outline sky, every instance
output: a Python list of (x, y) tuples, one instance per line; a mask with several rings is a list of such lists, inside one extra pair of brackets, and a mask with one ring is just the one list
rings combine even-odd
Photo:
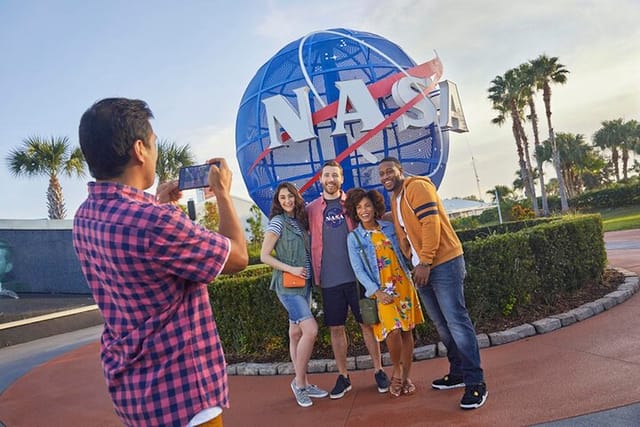
[[(464, 1), (398, 0), (324, 0), (311, 8), (309, 2), (277, 0), (146, 1), (114, 0), (106, 2), (89, 2), (78, 0), (0, 0), (0, 219), (35, 219), (47, 217), (46, 195), (48, 177), (12, 177), (5, 158), (29, 136), (67, 136), (74, 147), (78, 145), (77, 127), (82, 113), (98, 99), (116, 96), (146, 100), (154, 113), (153, 127), (159, 138), (190, 145), (198, 163), (219, 155), (227, 158), (234, 173), (232, 195), (249, 198), (235, 156), (235, 123), (240, 99), (255, 72), (283, 46), (315, 30), (345, 28), (377, 34), (399, 45), (416, 63), (427, 62), (437, 52), (444, 66), (444, 78), (457, 84), (470, 133), (451, 135), (448, 167), (439, 191), (442, 197), (486, 196), (485, 192), (496, 185), (512, 185), (519, 163), (509, 123), (501, 127), (490, 124), (494, 114), (486, 93), (493, 78), (544, 53), (556, 57), (570, 72), (566, 85), (552, 86), (552, 117), (555, 131), (584, 134), (588, 142), (603, 120), (620, 118), (640, 120), (640, 0), (547, 0), (527, 1), (505, 0)], [(60, 177), (69, 219), (86, 196), (86, 178)], [(542, 99), (538, 99), (539, 116), (544, 117)], [(543, 122), (541, 134), (548, 132)]]

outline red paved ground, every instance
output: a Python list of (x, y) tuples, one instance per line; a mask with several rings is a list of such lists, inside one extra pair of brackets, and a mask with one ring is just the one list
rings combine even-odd
[[(223, 414), (226, 426), (402, 426), (448, 425), (453, 426), (503, 426), (526, 425), (564, 418), (640, 402), (640, 293), (626, 302), (587, 320), (544, 335), (539, 335), (513, 343), (481, 350), (481, 354), (489, 388), (489, 398), (485, 406), (475, 411), (461, 411), (458, 406), (462, 390), (438, 391), (430, 390), (429, 381), (447, 372), (446, 360), (441, 358), (415, 363), (412, 377), (418, 388), (415, 396), (396, 398), (378, 394), (374, 387), (372, 370), (351, 372), (354, 389), (341, 400), (317, 399), (313, 407), (304, 409), (297, 406), (289, 388), (290, 376), (257, 377), (230, 377), (232, 407)], [(34, 369), (15, 383), (0, 396), (0, 420), (10, 427), (50, 425), (79, 426), (116, 426), (120, 424), (112, 409), (104, 384), (98, 358), (98, 344), (94, 343), (70, 352)], [(640, 274), (640, 249), (608, 249), (610, 263)], [(608, 243), (640, 242), (640, 229), (606, 234)], [(325, 388), (332, 388), (336, 374), (312, 375), (313, 381)]]

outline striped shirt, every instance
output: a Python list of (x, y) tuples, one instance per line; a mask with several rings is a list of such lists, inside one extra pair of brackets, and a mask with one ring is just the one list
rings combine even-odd
[(230, 252), (230, 239), (195, 224), (178, 208), (169, 204), (158, 204), (153, 196), (129, 186), (107, 182), (91, 182), (87, 200), (81, 205), (74, 218), (73, 242), (84, 274), (105, 322), (101, 342), (101, 355), (104, 375), (117, 413), (126, 425), (185, 426), (194, 415), (204, 409), (216, 406), (228, 407), (228, 391), (224, 356), (208, 297), (207, 286), (223, 269)]

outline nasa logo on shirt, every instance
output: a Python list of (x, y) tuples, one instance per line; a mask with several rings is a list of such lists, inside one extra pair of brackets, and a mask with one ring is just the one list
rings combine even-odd
[(325, 224), (334, 228), (340, 227), (345, 222), (345, 218), (341, 206), (335, 207), (330, 207), (325, 210), (324, 219)]

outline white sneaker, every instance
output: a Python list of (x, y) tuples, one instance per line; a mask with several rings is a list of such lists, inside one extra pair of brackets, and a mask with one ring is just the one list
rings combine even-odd
[(295, 378), (291, 383), (291, 388), (293, 392), (297, 402), (301, 407), (309, 407), (313, 405), (313, 403), (307, 393), (306, 389), (301, 389), (297, 387), (295, 383)]

